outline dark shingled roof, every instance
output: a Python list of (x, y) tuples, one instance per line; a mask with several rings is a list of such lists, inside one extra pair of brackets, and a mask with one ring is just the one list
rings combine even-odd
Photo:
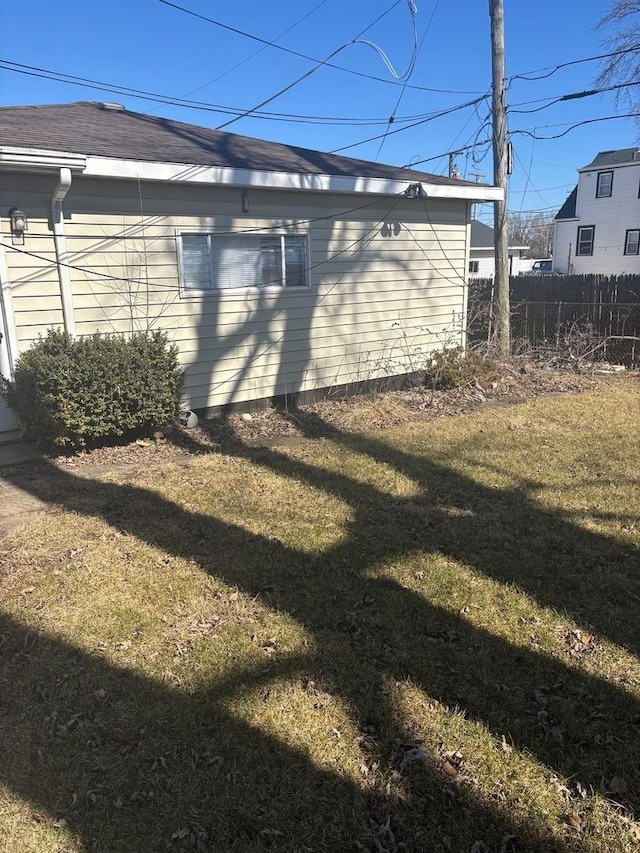
[[(473, 249), (485, 249), (494, 248), (495, 243), (494, 236), (494, 229), (478, 220), (471, 219), (470, 246)], [(511, 242), (508, 247), (512, 249), (519, 248), (529, 248), (524, 246), (511, 245)]]
[(64, 151), (81, 154), (141, 161), (179, 163), (266, 171), (430, 182), (439, 185), (478, 186), (473, 183), (430, 174), (252, 138), (126, 110), (109, 108), (104, 104), (92, 102), (78, 102), (69, 104), (11, 107), (0, 108), (0, 145)]
[(609, 151), (599, 152), (591, 163), (582, 168), (598, 168), (621, 164), (636, 161), (640, 161), (640, 149), (636, 148), (629, 148)]
[(569, 219), (575, 218), (576, 214), (577, 191), (578, 187), (576, 185), (558, 212), (555, 217), (556, 220)]
[(470, 244), (471, 248), (494, 248), (494, 229), (487, 225), (477, 220), (471, 220)]

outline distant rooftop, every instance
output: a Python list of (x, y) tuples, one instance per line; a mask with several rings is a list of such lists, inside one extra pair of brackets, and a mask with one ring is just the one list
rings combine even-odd
[[(493, 248), (495, 244), (494, 235), (494, 229), (478, 220), (472, 219), (471, 222), (470, 248), (474, 249), (486, 249)], [(509, 249), (528, 249), (528, 246), (510, 244)]]
[(578, 187), (576, 185), (558, 212), (555, 217), (556, 220), (569, 219), (575, 218), (576, 214), (577, 192)]
[(600, 168), (604, 167), (634, 162), (640, 162), (640, 148), (636, 147), (630, 148), (599, 152), (591, 163), (582, 168), (584, 169)]

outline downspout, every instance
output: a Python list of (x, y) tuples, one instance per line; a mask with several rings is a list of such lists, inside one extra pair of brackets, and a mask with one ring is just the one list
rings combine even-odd
[(461, 335), (460, 347), (466, 352), (468, 343), (467, 339), (468, 335), (468, 310), (470, 279), (469, 272), (471, 244), (471, 219), (473, 218), (474, 204), (467, 202), (466, 207), (465, 249), (464, 258), (464, 266), (462, 279), (463, 283), (462, 302)]
[(62, 307), (64, 326), (65, 330), (71, 337), (75, 337), (75, 325), (71, 284), (69, 272), (64, 219), (62, 204), (70, 188), (72, 180), (71, 170), (64, 166), (60, 171), (60, 177), (52, 198), (52, 223)]

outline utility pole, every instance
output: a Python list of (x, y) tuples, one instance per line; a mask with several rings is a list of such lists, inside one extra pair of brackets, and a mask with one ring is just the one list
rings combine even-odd
[(507, 205), (506, 195), (508, 166), (507, 119), (506, 114), (504, 24), (503, 0), (489, 0), (491, 25), (492, 65), (492, 107), (494, 184), (503, 189), (504, 195), (503, 199), (494, 203), (495, 269), (494, 285), (495, 333), (497, 349), (500, 356), (507, 357), (510, 353), (510, 316)]

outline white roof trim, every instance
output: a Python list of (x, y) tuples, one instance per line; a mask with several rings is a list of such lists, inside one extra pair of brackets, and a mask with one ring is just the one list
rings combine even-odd
[(597, 172), (602, 172), (611, 171), (614, 169), (629, 167), (636, 167), (640, 165), (640, 158), (636, 160), (629, 160), (611, 163), (606, 165), (601, 164), (596, 166), (592, 165), (587, 166), (577, 169), (578, 173)]
[(12, 146), (0, 146), (0, 169), (5, 170), (48, 171), (53, 171), (63, 168), (69, 168), (74, 171), (84, 171), (87, 160), (85, 155), (62, 151), (43, 149), (24, 148)]
[[(332, 192), (361, 193), (388, 195), (400, 195), (417, 181), (408, 179), (400, 181), (391, 179), (253, 170), (214, 166), (151, 162), (113, 158), (87, 156), (85, 176), (201, 184), (219, 184), (237, 186)], [(432, 184), (425, 180), (421, 185), (427, 197), (458, 199), (472, 201), (493, 201), (503, 199), (503, 191), (499, 188), (479, 185), (465, 186)]]

